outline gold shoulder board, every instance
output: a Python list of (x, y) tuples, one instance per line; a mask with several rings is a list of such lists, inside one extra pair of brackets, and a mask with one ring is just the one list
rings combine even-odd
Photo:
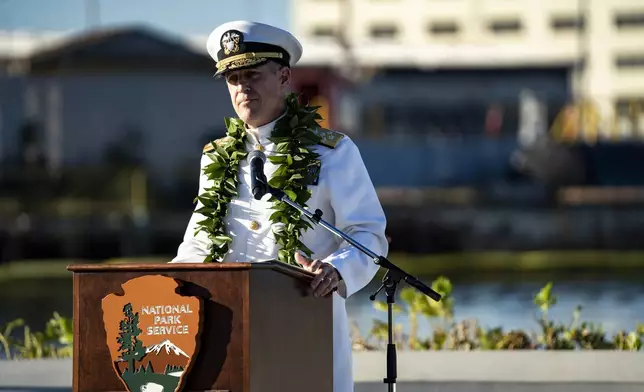
[(335, 148), (336, 146), (345, 135), (339, 132), (338, 132), (323, 128), (319, 128), (314, 131), (321, 139), (320, 144), (330, 148)]
[[(214, 142), (217, 146), (221, 146), (224, 143), (232, 139), (234, 139), (233, 138), (229, 136), (225, 136), (225, 137), (215, 140)], [(212, 142), (206, 144), (203, 149), (203, 153), (205, 153), (213, 151), (215, 147)]]

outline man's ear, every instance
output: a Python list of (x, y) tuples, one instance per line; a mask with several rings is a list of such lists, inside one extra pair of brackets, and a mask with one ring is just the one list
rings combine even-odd
[(290, 84), (292, 75), (291, 74), (291, 68), (285, 66), (281, 68), (280, 77), (281, 85), (286, 86)]

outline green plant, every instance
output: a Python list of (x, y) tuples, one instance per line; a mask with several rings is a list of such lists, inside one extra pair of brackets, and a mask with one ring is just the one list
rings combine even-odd
[(543, 348), (550, 349), (572, 349), (574, 347), (570, 339), (562, 338), (566, 328), (563, 324), (556, 324), (548, 318), (548, 311), (557, 303), (558, 297), (552, 293), (552, 283), (548, 282), (534, 297), (534, 302), (539, 308), (541, 312), (541, 317), (537, 320), (541, 330), (541, 334), (537, 336), (537, 340)]
[[(453, 319), (453, 310), (452, 285), (448, 278), (439, 277), (432, 284), (432, 289), (444, 296), (438, 303), (411, 287), (404, 287), (400, 292), (401, 304), (394, 304), (393, 310), (395, 314), (404, 313), (408, 316), (410, 331), (408, 335), (404, 335), (402, 331), (402, 325), (396, 325), (394, 335), (396, 344), (402, 347), (407, 347), (411, 349), (440, 349), (446, 344), (448, 333), (448, 328)], [(427, 318), (434, 326), (434, 334), (429, 339), (420, 339), (418, 335), (418, 322), (421, 317)], [(387, 324), (379, 321), (374, 321), (374, 326), (370, 333), (379, 343), (386, 342), (387, 336)], [(374, 307), (380, 311), (387, 311), (387, 304), (382, 301), (374, 301)]]
[(572, 322), (568, 326), (560, 322), (555, 322), (548, 318), (548, 312), (557, 302), (557, 296), (552, 293), (552, 282), (548, 282), (537, 294), (534, 299), (534, 303), (539, 307), (542, 313), (537, 322), (541, 328), (541, 334), (537, 337), (542, 349), (569, 350), (581, 348), (586, 349), (612, 349), (617, 347), (612, 342), (608, 341), (602, 327), (591, 322), (580, 321), (582, 306), (577, 306), (573, 312), (573, 317)]
[(0, 328), (0, 342), (2, 345), (4, 352), (4, 356), (8, 359), (12, 359), (12, 351), (11, 349), (14, 343), (14, 341), (11, 336), (13, 329), (24, 325), (24, 320), (20, 319), (16, 319), (8, 323)]
[(616, 334), (613, 340), (613, 343), (616, 348), (620, 350), (639, 351), (642, 346), (642, 342), (644, 335), (644, 324), (639, 323), (635, 331), (629, 332), (621, 331)]
[[(20, 319), (13, 320), (0, 328), (0, 339), (4, 352), (4, 356), (8, 359), (30, 359), (71, 357), (72, 353), (73, 336), (71, 319), (60, 316), (57, 312), (54, 312), (52, 318), (46, 322), (44, 331), (34, 331)], [(22, 333), (16, 329), (22, 326)]]
[[(452, 295), (453, 287), (448, 278), (439, 277), (432, 284), (432, 288), (443, 296), (440, 302), (436, 302), (412, 288), (404, 288), (400, 293), (400, 299), (393, 309), (396, 314), (406, 314), (409, 322), (409, 331), (407, 335), (400, 324), (395, 326), (395, 342), (401, 349), (422, 350), (521, 350), (532, 349), (543, 350), (608, 349), (637, 351), (641, 349), (644, 336), (644, 324), (638, 324), (635, 332), (620, 331), (610, 341), (600, 325), (586, 321), (581, 321), (581, 305), (574, 310), (570, 324), (550, 320), (549, 311), (558, 303), (558, 298), (553, 291), (553, 285), (550, 281), (536, 293), (533, 300), (541, 314), (537, 319), (539, 330), (534, 334), (519, 330), (504, 332), (501, 327), (486, 329), (478, 325), (475, 320), (454, 321), (454, 301)], [(387, 323), (374, 319), (373, 327), (368, 337), (364, 339), (358, 336), (353, 340), (360, 342), (356, 349), (372, 350), (380, 348), (387, 338)], [(432, 327), (430, 336), (423, 338), (418, 335), (418, 323), (421, 318), (427, 319)], [(375, 301), (374, 306), (378, 310), (387, 311), (386, 303)]]

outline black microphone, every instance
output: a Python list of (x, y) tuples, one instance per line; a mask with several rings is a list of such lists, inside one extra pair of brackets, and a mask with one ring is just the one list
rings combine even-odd
[(250, 166), (251, 186), (251, 193), (256, 200), (260, 200), (267, 192), (267, 183), (264, 171), (264, 164), (266, 160), (266, 157), (264, 153), (258, 150), (253, 150), (248, 156)]

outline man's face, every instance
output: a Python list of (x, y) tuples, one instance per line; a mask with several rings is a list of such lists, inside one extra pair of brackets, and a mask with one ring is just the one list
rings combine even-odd
[(240, 119), (250, 126), (257, 127), (268, 123), (281, 114), (285, 92), (290, 82), (290, 69), (272, 62), (268, 62), (254, 68), (231, 71), (226, 74), (226, 80), (234, 109)]

